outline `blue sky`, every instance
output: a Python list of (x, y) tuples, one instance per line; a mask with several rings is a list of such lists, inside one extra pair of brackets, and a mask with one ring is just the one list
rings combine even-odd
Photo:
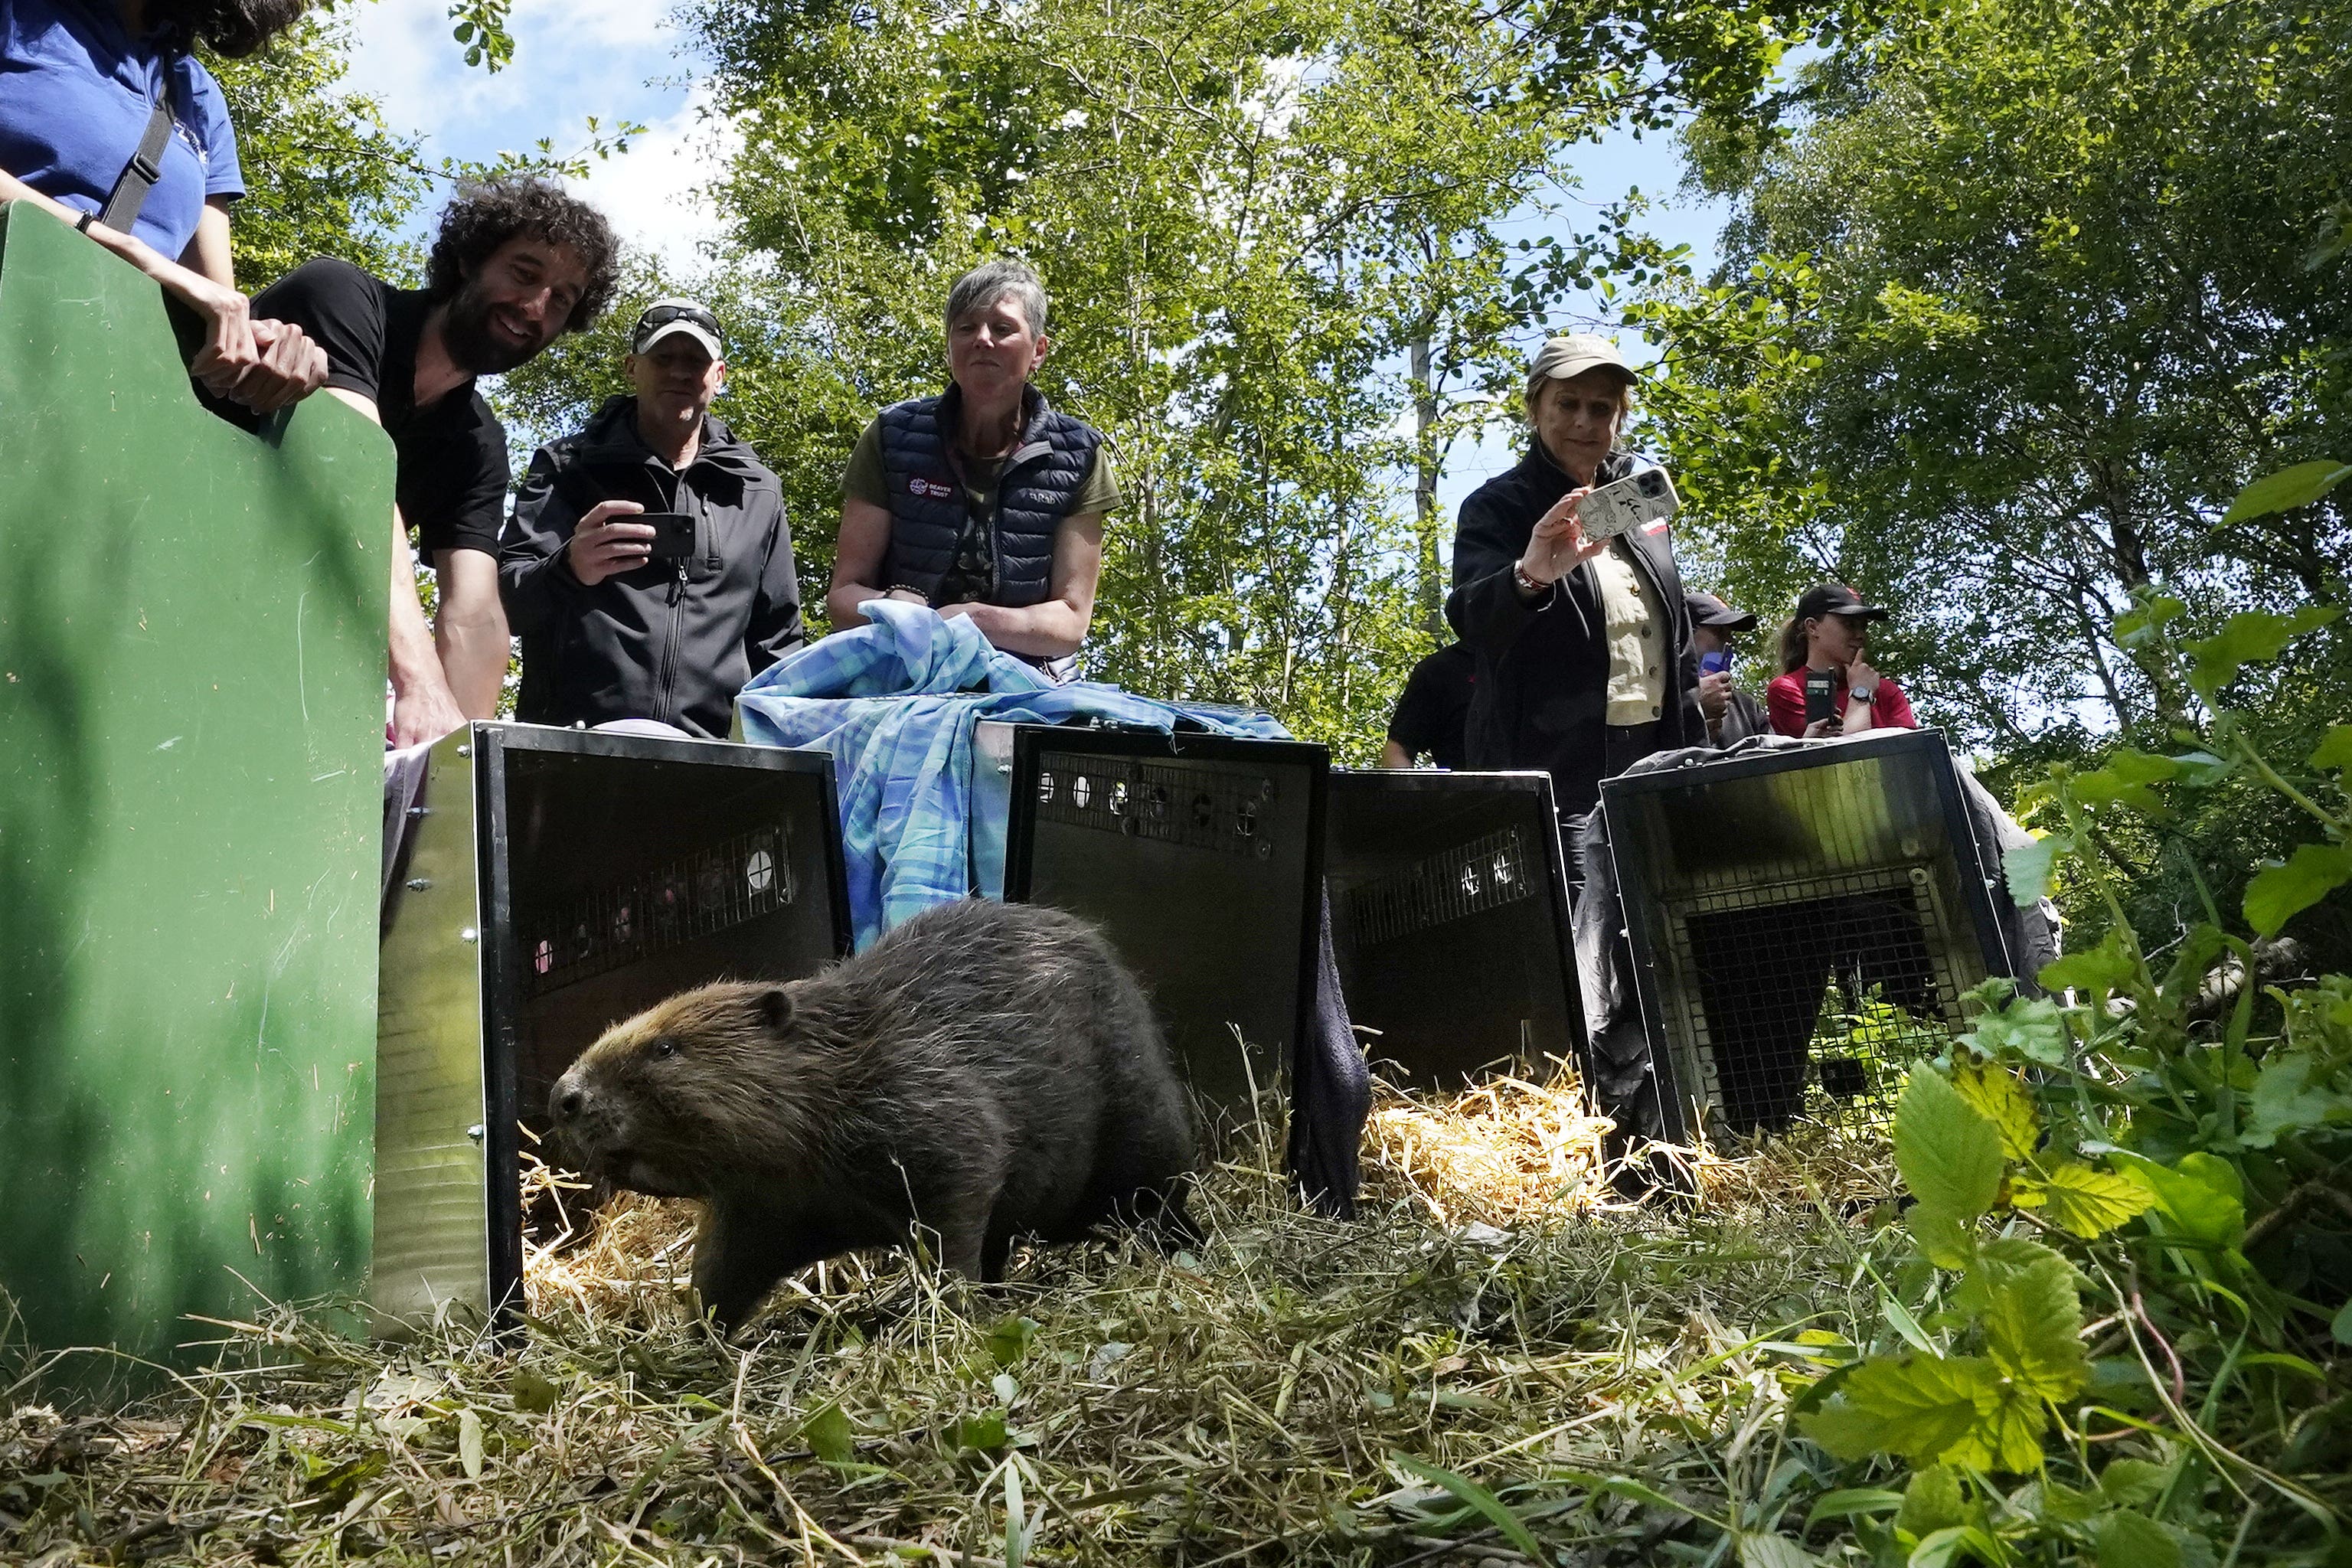
[[(586, 143), (585, 120), (634, 121), (649, 127), (628, 152), (595, 167), (582, 192), (607, 213), (628, 241), (684, 263), (716, 231), (716, 216), (697, 194), (732, 146), (728, 128), (706, 115), (707, 100), (691, 87), (696, 61), (680, 54), (684, 39), (661, 0), (515, 0), (509, 22), (517, 45), (513, 65), (495, 75), (467, 67), (450, 37), (445, 0), (375, 0), (356, 8), (350, 86), (378, 97), (393, 129), (424, 137), (427, 157), (485, 158), (547, 138), (567, 153)], [(1581, 199), (1600, 205), (1635, 188), (1662, 201), (1650, 215), (1650, 228), (1666, 242), (1688, 244), (1702, 273), (1713, 266), (1721, 205), (1676, 201), (1681, 162), (1670, 138), (1619, 135), (1579, 151)], [(1439, 490), (1449, 515), (1469, 490), (1515, 459), (1507, 438), (1454, 452)], [(1607, 325), (1591, 318), (1564, 318), (1552, 324), (1558, 331)], [(1639, 340), (1628, 338), (1628, 353), (1640, 353)]]

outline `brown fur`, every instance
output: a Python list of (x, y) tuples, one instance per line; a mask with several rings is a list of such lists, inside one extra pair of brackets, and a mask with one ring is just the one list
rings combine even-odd
[(792, 984), (720, 984), (677, 995), (608, 1030), (556, 1084), (550, 1101), (560, 1138), (584, 1169), (630, 1190), (708, 1202), (693, 1275), (704, 1305), (730, 1327), (739, 1324), (782, 1276), (841, 1251), (906, 1243), (916, 1226), (931, 1233), (945, 1265), (987, 1280), (999, 1278), (1015, 1236), (1075, 1241), (1106, 1220), (1163, 1215), (1184, 1231), (1183, 1186), (1198, 1161), (1189, 1109), (1143, 993), (1104, 938), (1081, 920), (1041, 907), (967, 900), (919, 914), (860, 955)]

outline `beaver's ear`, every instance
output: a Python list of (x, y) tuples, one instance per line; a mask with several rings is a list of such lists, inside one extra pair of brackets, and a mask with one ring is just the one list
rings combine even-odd
[(770, 987), (753, 999), (753, 1010), (761, 1024), (770, 1030), (781, 1032), (789, 1027), (794, 1014), (794, 1003), (791, 992), (782, 987)]

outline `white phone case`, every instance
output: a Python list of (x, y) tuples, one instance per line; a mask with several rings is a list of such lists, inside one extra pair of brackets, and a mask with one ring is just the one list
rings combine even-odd
[(1577, 515), (1587, 541), (1611, 538), (1671, 518), (1679, 509), (1679, 500), (1664, 469), (1650, 467), (1595, 489), (1578, 504)]

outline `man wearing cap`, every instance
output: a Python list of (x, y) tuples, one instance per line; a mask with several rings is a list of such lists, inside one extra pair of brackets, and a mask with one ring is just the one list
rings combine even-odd
[(1525, 397), (1532, 438), (1523, 461), (1475, 491), (1461, 506), (1447, 616), (1478, 662), (1466, 739), (1470, 767), (1542, 769), (1551, 773), (1557, 805), (1564, 816), (1587, 815), (1598, 802), (1600, 781), (1654, 752), (1707, 742), (1697, 698), (1698, 675), (1683, 588), (1665, 531), (1639, 531), (1607, 541), (1585, 541), (1574, 509), (1589, 489), (1633, 473), (1638, 459), (1616, 446), (1636, 377), (1610, 341), (1591, 333), (1549, 339), (1531, 362)]
[(1794, 617), (1781, 629), (1780, 652), (1784, 673), (1769, 683), (1767, 697), (1772, 728), (1783, 735), (1819, 738), (1887, 728), (1916, 729), (1917, 723), (1906, 697), (1892, 680), (1878, 674), (1865, 659), (1869, 623), (1888, 616), (1888, 609), (1865, 604), (1850, 585), (1825, 582), (1808, 590), (1800, 599)]
[(1753, 629), (1759, 619), (1754, 614), (1735, 611), (1716, 595), (1690, 590), (1684, 595), (1700, 668), (1698, 702), (1711, 737), (1718, 746), (1727, 747), (1753, 735), (1769, 732), (1770, 726), (1764, 709), (1752, 695), (1737, 687), (1729, 668), (1737, 651), (1734, 639)]
[[(714, 313), (692, 300), (662, 300), (639, 316), (624, 369), (635, 393), (611, 398), (582, 431), (540, 448), (531, 461), (503, 538), (499, 574), (507, 613), (522, 643), (523, 671), (516, 717), (530, 722), (593, 725), (630, 719), (667, 722), (700, 737), (723, 737), (730, 731), (734, 699), (746, 680), (803, 642), (799, 588), (779, 479), (708, 411), (725, 379), (723, 336)], [(681, 513), (691, 522), (691, 544), (685, 554), (655, 556), (657, 529), (640, 516)]]

